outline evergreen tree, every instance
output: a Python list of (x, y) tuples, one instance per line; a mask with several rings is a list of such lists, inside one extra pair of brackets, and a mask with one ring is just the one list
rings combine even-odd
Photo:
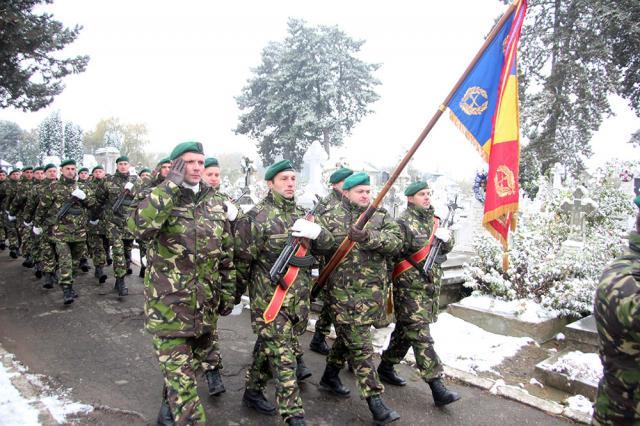
[(63, 157), (63, 151), (64, 137), (63, 124), (58, 110), (46, 118), (41, 124), (39, 128), (40, 156), (41, 158), (45, 156), (54, 156)]
[(7, 121), (0, 121), (0, 159), (14, 164), (20, 160), (18, 149), (19, 144), (22, 138), (22, 134), (23, 132), (19, 125), (13, 122)]
[(356, 57), (364, 41), (354, 40), (336, 27), (321, 26), (311, 27), (301, 20), (290, 19), (288, 23), (288, 35), (283, 42), (270, 42), (262, 51), (262, 63), (256, 68), (236, 101), (242, 111), (235, 134), (244, 134), (257, 141), (260, 155), (264, 163), (269, 163), (281, 155), (299, 166), (306, 149), (314, 141), (319, 139), (328, 153), (331, 146), (340, 145), (355, 125), (371, 112), (368, 106), (379, 98), (373, 88), (381, 83), (373, 77), (373, 73), (380, 65), (366, 63)]
[(35, 166), (40, 164), (40, 150), (37, 130), (33, 129), (29, 131), (22, 131), (22, 137), (18, 146), (17, 157), (26, 165), (30, 165)]
[(82, 162), (83, 158), (82, 129), (71, 122), (66, 122), (64, 130), (64, 158), (70, 158), (75, 160), (79, 164)]

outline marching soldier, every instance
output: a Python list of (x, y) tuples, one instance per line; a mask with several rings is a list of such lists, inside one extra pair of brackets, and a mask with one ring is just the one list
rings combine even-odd
[(147, 182), (151, 180), (151, 170), (148, 168), (142, 168), (138, 174), (139, 178), (140, 177), (142, 185), (146, 184)]
[(129, 293), (125, 281), (125, 276), (132, 274), (131, 264), (131, 254), (134, 238), (127, 229), (126, 222), (127, 217), (133, 212), (135, 205), (134, 199), (139, 181), (138, 177), (129, 173), (129, 160), (127, 156), (122, 156), (116, 159), (117, 170), (114, 175), (108, 178), (105, 183), (108, 195), (108, 202), (106, 212), (108, 219), (108, 237), (112, 247), (113, 268), (116, 281), (114, 287), (121, 298)]
[(22, 174), (20, 179), (17, 183), (16, 192), (9, 206), (10, 215), (16, 218), (15, 223), (18, 233), (20, 243), (19, 247), (21, 252), (25, 259), (22, 265), (28, 268), (34, 267), (31, 255), (31, 227), (25, 224), (23, 210), (25, 206), (28, 194), (32, 184), (34, 171), (32, 166), (27, 166), (22, 169)]
[(15, 167), (9, 174), (9, 179), (6, 188), (3, 209), (7, 217), (7, 233), (11, 258), (17, 259), (20, 254), (20, 239), (17, 226), (16, 217), (15, 215), (11, 215), (9, 209), (17, 192), (18, 183), (21, 177), (21, 169)]
[(203, 175), (203, 180), (213, 188), (215, 189), (221, 201), (225, 204), (225, 208), (230, 221), (233, 222), (237, 220), (242, 214), (232, 201), (230, 196), (220, 191), (220, 169), (218, 160), (212, 156), (205, 159), (205, 169)]
[[(84, 190), (88, 188), (91, 188), (89, 180), (89, 168), (83, 167), (78, 170), (78, 187)], [(80, 268), (83, 272), (87, 272), (91, 269), (88, 263), (89, 253), (89, 235), (87, 241), (83, 249), (82, 255), (80, 259)], [(89, 212), (85, 209), (85, 223), (89, 222)]]
[(195, 368), (200, 363), (207, 379), (217, 361), (208, 350), (213, 331), (205, 319), (214, 310), (225, 316), (232, 311), (235, 288), (235, 271), (233, 263), (233, 240), (222, 204), (215, 199), (213, 190), (201, 181), (204, 162), (202, 144), (194, 142), (185, 142), (175, 147), (171, 154), (173, 166), (167, 178), (140, 202), (128, 220), (128, 228), (135, 236), (148, 243), (149, 268), (144, 281), (146, 328), (153, 336), (153, 343), (164, 377), (163, 401), (157, 423), (161, 425), (205, 425), (205, 412), (197, 393)]
[(23, 222), (28, 231), (26, 236), (30, 242), (29, 254), (32, 266), (35, 266), (35, 275), (39, 280), (43, 275), (41, 260), (40, 237), (35, 236), (32, 232), (33, 222), (33, 218), (39, 201), (40, 195), (47, 183), (44, 172), (44, 167), (38, 166), (33, 169), (33, 182), (30, 188), (27, 189), (25, 198), (26, 199), (22, 213)]
[[(42, 195), (36, 213), (35, 223), (46, 223), (50, 225), (50, 237), (55, 246), (55, 250), (58, 260), (60, 274), (59, 281), (63, 291), (64, 304), (71, 304), (77, 295), (72, 286), (75, 269), (79, 265), (80, 257), (86, 244), (86, 219), (85, 208), (91, 207), (94, 201), (92, 196), (79, 188), (76, 179), (76, 164), (74, 160), (68, 159), (61, 163), (62, 175), (58, 181), (51, 182)], [(43, 228), (34, 227), (33, 231), (35, 235), (42, 235)]]
[(430, 324), (436, 321), (439, 309), (439, 300), (442, 272), (440, 265), (436, 263), (429, 272), (428, 276), (422, 271), (423, 265), (433, 241), (437, 238), (443, 242), (440, 254), (445, 254), (452, 250), (454, 241), (449, 230), (438, 226), (439, 220), (444, 220), (447, 215), (446, 209), (435, 211), (431, 204), (431, 192), (426, 182), (418, 181), (409, 185), (404, 193), (408, 198), (407, 208), (397, 221), (400, 227), (403, 245), (398, 257), (399, 262), (393, 272), (393, 294), (396, 322), (388, 348), (383, 352), (378, 370), (379, 377), (385, 382), (397, 386), (406, 386), (406, 381), (395, 372), (394, 366), (404, 359), (409, 348), (413, 348), (417, 366), (424, 381), (430, 386), (436, 407), (442, 406), (460, 399), (458, 394), (448, 390), (442, 382), (443, 368), (440, 360), (433, 346), (434, 342), (430, 332)]
[(86, 183), (94, 195), (95, 200), (95, 204), (89, 211), (89, 218), (87, 228), (87, 244), (94, 266), (94, 277), (98, 279), (99, 284), (103, 284), (107, 278), (104, 268), (107, 264), (107, 259), (110, 249), (109, 241), (107, 237), (108, 231), (108, 224), (105, 213), (108, 203), (108, 192), (105, 185), (105, 172), (102, 165), (96, 165), (91, 171), (91, 176)]
[(83, 167), (78, 170), (78, 179), (79, 183), (80, 181), (84, 182), (88, 180), (89, 178), (89, 170), (87, 167)]
[(263, 392), (269, 379), (274, 375), (276, 380), (276, 397), (280, 414), (290, 425), (305, 425), (304, 412), (297, 382), (310, 376), (311, 372), (304, 364), (297, 337), (306, 331), (310, 301), (310, 262), (306, 269), (302, 266), (287, 291), (279, 313), (272, 322), (265, 321), (264, 315), (276, 289), (280, 284), (271, 282), (270, 270), (284, 248), (290, 234), (301, 238), (315, 250), (320, 248), (329, 249), (333, 242), (333, 236), (319, 225), (303, 218), (306, 212), (294, 202), (296, 174), (289, 160), (283, 160), (270, 166), (265, 173), (269, 194), (236, 223), (236, 264), (238, 276), (237, 294), (242, 294), (248, 285), (251, 304), (251, 317), (253, 330), (257, 337), (253, 355), (253, 362), (248, 372), (243, 402), (249, 407), (267, 415), (276, 415), (276, 407), (264, 397)]
[(4, 251), (6, 248), (6, 240), (7, 236), (6, 227), (6, 215), (3, 209), (4, 203), (4, 199), (6, 195), (7, 179), (7, 175), (5, 169), (0, 169), (0, 251)]
[[(592, 423), (596, 425), (640, 425), (640, 212), (636, 218), (636, 228), (629, 236), (629, 246), (624, 253), (605, 268), (596, 291), (594, 313), (600, 344), (600, 356), (604, 374), (599, 383)], [(636, 207), (640, 208), (640, 195), (635, 200)]]
[(42, 211), (38, 215), (38, 209), (43, 210), (40, 206), (42, 192), (46, 192), (51, 185), (58, 180), (57, 168), (54, 164), (50, 163), (44, 167), (45, 180), (42, 185), (43, 190), (37, 194), (35, 202), (36, 206), (33, 215), (33, 219), (28, 221), (33, 223), (32, 231), (39, 248), (38, 252), (40, 257), (42, 272), (44, 273), (45, 281), (42, 288), (52, 289), (57, 281), (56, 272), (58, 267), (55, 249), (55, 244), (51, 238), (52, 234), (52, 222), (51, 213), (55, 214), (58, 212)]
[(398, 226), (384, 210), (378, 208), (362, 231), (354, 225), (370, 204), (370, 179), (366, 173), (354, 173), (345, 180), (342, 187), (344, 194), (344, 199), (323, 217), (335, 238), (336, 246), (347, 236), (356, 244), (346, 258), (336, 267), (327, 284), (327, 294), (337, 337), (327, 357), (326, 368), (320, 382), (320, 389), (344, 398), (350, 397), (350, 391), (340, 382), (339, 373), (347, 360), (354, 369), (360, 396), (366, 400), (376, 423), (385, 424), (399, 419), (399, 414), (387, 406), (382, 398), (384, 388), (379, 379), (373, 361), (373, 348), (370, 327), (385, 315), (384, 307), (387, 284), (387, 263), (385, 257), (395, 253), (400, 249), (402, 242)]
[[(353, 174), (352, 170), (345, 167), (341, 167), (330, 175), (329, 182), (333, 188), (328, 195), (320, 201), (320, 205), (317, 211), (319, 216), (323, 215), (326, 212), (331, 210), (342, 202), (343, 193), (342, 188), (345, 179)], [(312, 351), (325, 355), (329, 354), (330, 349), (326, 342), (326, 336), (330, 334), (331, 324), (330, 309), (325, 297), (324, 297), (322, 310), (315, 325), (315, 332), (309, 346)]]

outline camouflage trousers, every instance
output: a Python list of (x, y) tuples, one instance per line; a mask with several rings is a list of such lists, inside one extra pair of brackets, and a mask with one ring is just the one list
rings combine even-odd
[(381, 357), (382, 361), (397, 365), (407, 354), (409, 348), (413, 348), (417, 366), (423, 379), (427, 381), (442, 377), (443, 371), (442, 364), (434, 348), (434, 341), (430, 332), (430, 327), (428, 322), (397, 322), (388, 347), (383, 353)]
[(87, 243), (92, 260), (95, 267), (104, 267), (107, 262), (107, 252), (109, 248), (109, 244), (106, 235), (99, 234), (94, 232), (88, 232)]
[(595, 403), (592, 424), (597, 425), (636, 425), (640, 424), (640, 366), (636, 366), (625, 371), (618, 369), (605, 370), (605, 375), (600, 381)]
[(82, 253), (84, 249), (85, 243), (84, 241), (76, 242), (67, 242), (55, 240), (55, 249), (58, 259), (59, 273), (60, 271), (59, 282), (63, 288), (72, 285), (74, 281), (75, 271), (77, 270)]
[(358, 387), (359, 393), (362, 398), (381, 394), (385, 390), (379, 379), (373, 360), (373, 355), (374, 351), (370, 331), (370, 325), (354, 324), (334, 324), (337, 337), (327, 358), (327, 364), (331, 365), (339, 369), (343, 368), (345, 361), (349, 361), (354, 370)]
[(124, 233), (117, 225), (111, 224), (109, 227), (109, 240), (112, 246), (113, 268), (115, 277), (120, 278), (125, 276), (131, 261), (131, 252), (134, 239), (129, 239), (129, 235)]
[(302, 354), (297, 335), (293, 332), (293, 324), (285, 315), (279, 314), (276, 320), (260, 329), (253, 351), (253, 362), (246, 375), (246, 389), (264, 391), (267, 383), (272, 377), (276, 379), (276, 397), (279, 413), (285, 420), (296, 415), (305, 416), (296, 376), (296, 357)]
[(39, 238), (39, 257), (42, 264), (42, 268), (43, 272), (48, 273), (55, 273), (57, 269), (58, 261), (54, 242), (44, 234)]
[(327, 337), (330, 333), (332, 321), (331, 314), (330, 305), (326, 302), (326, 298), (324, 298), (323, 306), (318, 319), (315, 325), (315, 331)]
[(15, 250), (20, 247), (20, 235), (17, 228), (16, 221), (11, 222), (7, 220), (7, 233), (8, 245), (10, 249)]
[(211, 344), (212, 334), (206, 333), (198, 337), (165, 337), (153, 336), (153, 343), (154, 347), (164, 378), (164, 396), (169, 405), (175, 421), (177, 425), (204, 425), (206, 421), (205, 412), (200, 400), (197, 390), (196, 372), (200, 366), (206, 372), (216, 361), (215, 356), (211, 350)]
[(31, 226), (25, 226), (22, 220), (19, 218), (20, 221), (18, 230), (20, 237), (21, 246), (20, 247), (22, 253), (24, 257), (32, 256), (33, 246), (33, 235)]

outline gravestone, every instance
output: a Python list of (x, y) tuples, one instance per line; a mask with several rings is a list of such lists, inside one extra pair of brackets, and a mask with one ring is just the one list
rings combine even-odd
[(570, 234), (567, 240), (562, 243), (562, 252), (568, 255), (580, 252), (584, 247), (584, 224), (585, 216), (596, 210), (596, 205), (594, 201), (586, 197), (586, 189), (579, 185), (573, 193), (573, 200), (565, 200), (561, 206), (562, 210), (570, 214)]
[(322, 179), (323, 165), (328, 159), (328, 155), (322, 146), (319, 141), (314, 141), (309, 147), (303, 158), (303, 175), (308, 176), (308, 181), (304, 187), (301, 194), (297, 199), (298, 204), (309, 209), (317, 202), (317, 196), (324, 197), (327, 193), (327, 189), (325, 184)]
[(564, 168), (560, 163), (556, 163), (553, 167), (552, 174), (552, 186), (553, 190), (558, 190), (562, 189), (562, 176), (564, 172)]
[(95, 157), (99, 164), (102, 164), (107, 174), (114, 174), (116, 170), (116, 165), (115, 160), (121, 155), (118, 149), (112, 146), (108, 146), (106, 147), (97, 149), (95, 153)]

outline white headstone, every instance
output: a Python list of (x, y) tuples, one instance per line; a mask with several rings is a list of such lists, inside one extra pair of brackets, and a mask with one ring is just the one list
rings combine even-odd
[(563, 188), (562, 187), (562, 175), (564, 171), (564, 167), (559, 163), (555, 163), (555, 164), (552, 171), (552, 187), (554, 190)]
[(322, 197), (327, 194), (327, 189), (322, 178), (323, 164), (327, 161), (328, 156), (319, 141), (314, 141), (306, 152), (303, 157), (303, 164), (304, 172), (309, 178), (300, 197), (298, 197), (298, 203), (307, 208), (311, 208), (316, 201), (316, 195)]

